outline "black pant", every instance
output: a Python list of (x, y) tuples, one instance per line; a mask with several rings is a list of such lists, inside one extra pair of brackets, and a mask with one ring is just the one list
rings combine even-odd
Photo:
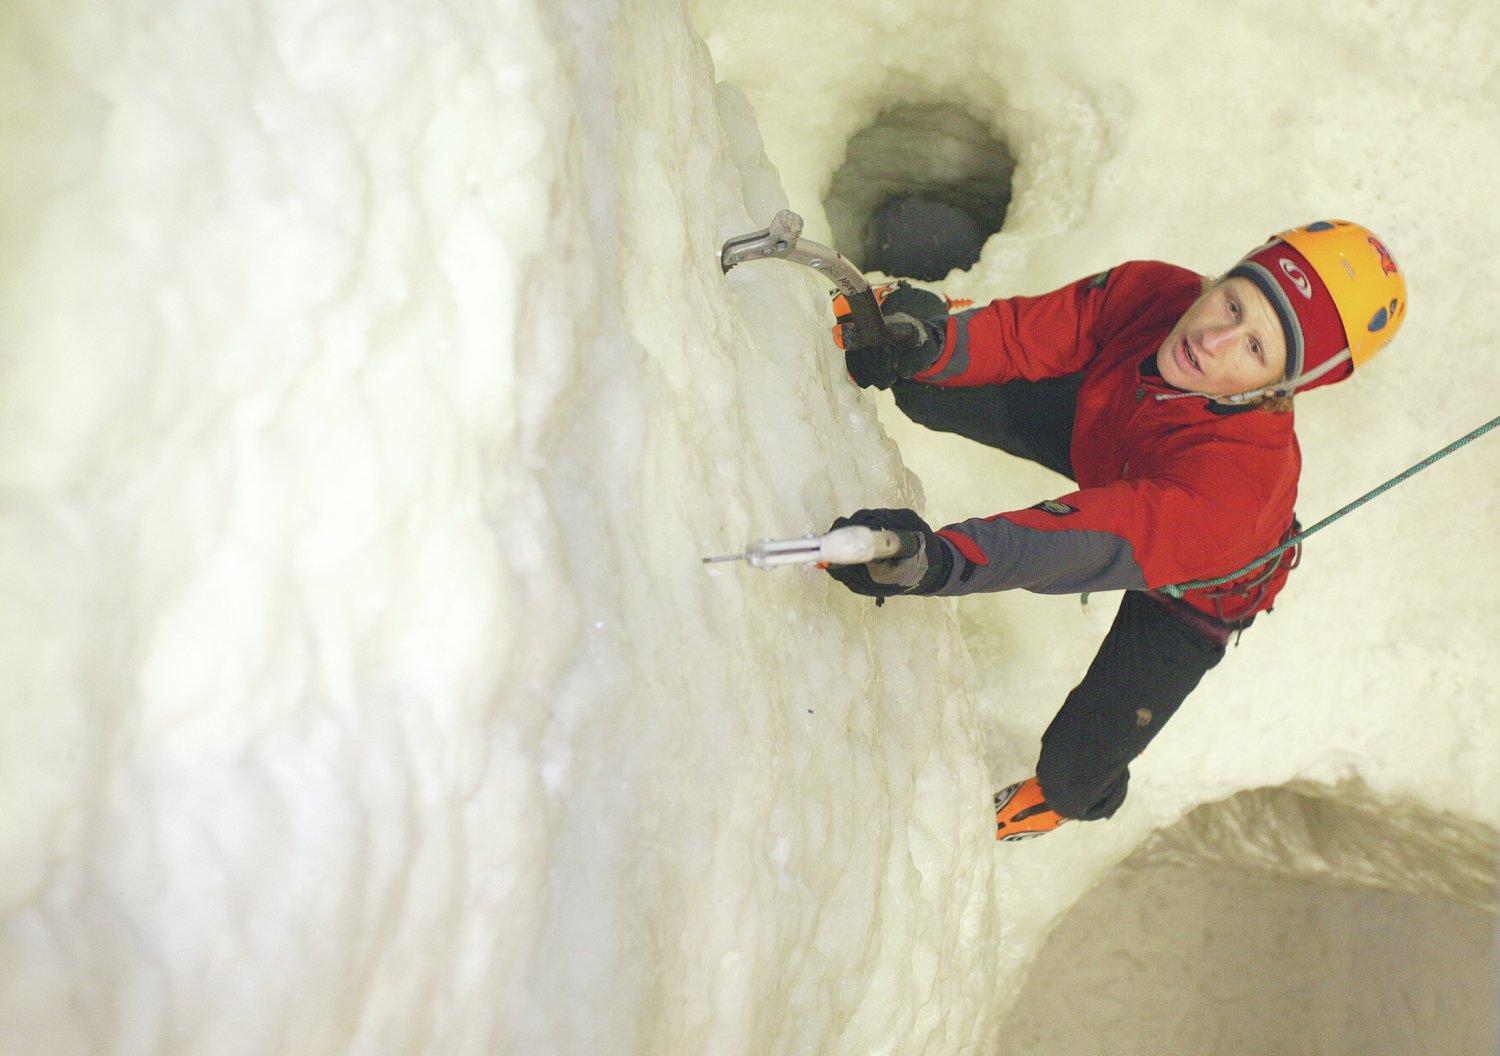
[[(1224, 656), (1224, 635), (1205, 633), (1203, 627), (1213, 622), (1174, 600), (1147, 592), (1126, 591), (1113, 624), (1083, 679), (1071, 692), (1043, 736), (1036, 774), (1049, 806), (1066, 817), (1093, 820), (1110, 817), (1124, 801), (1129, 783), (1129, 764), (1150, 743), (1200, 680)], [(1081, 374), (1038, 382), (1016, 381), (1002, 385), (952, 389), (900, 380), (892, 388), (898, 407), (911, 419), (934, 430), (955, 433), (1027, 459), (1074, 479), (1070, 451)]]

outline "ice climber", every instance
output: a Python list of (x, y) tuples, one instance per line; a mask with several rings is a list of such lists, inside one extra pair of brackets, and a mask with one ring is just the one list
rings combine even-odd
[(958, 521), (934, 531), (911, 509), (865, 509), (833, 522), (918, 532), (921, 547), (912, 558), (829, 568), (830, 575), (858, 594), (954, 596), (1019, 588), (1050, 594), (1125, 591), (1116, 617), (1090, 666), (1043, 735), (1035, 774), (995, 796), (997, 839), (1017, 839), (1048, 832), (1069, 819), (1094, 820), (1113, 816), (1126, 797), (1130, 762), (1150, 743), (1235, 636), (1271, 607), (1295, 562), (1295, 549), (1221, 587), (1191, 590), (1178, 600), (1158, 588), (1235, 573), (1295, 535), (1294, 507), (1301, 463), (1292, 410), (1292, 395), (1343, 380), (1391, 339), (1406, 314), (1405, 280), (1382, 242), (1358, 224), (1328, 220), (1282, 232), (1215, 280), (1160, 262), (1129, 262), (1042, 296), (1007, 298), (950, 316), (937, 295), (902, 284), (882, 303), (892, 343), (845, 350), (850, 375), (861, 385), (890, 389), (903, 413), (925, 427), (961, 435), (1038, 463), (1076, 482), (1077, 488), (1022, 510)]

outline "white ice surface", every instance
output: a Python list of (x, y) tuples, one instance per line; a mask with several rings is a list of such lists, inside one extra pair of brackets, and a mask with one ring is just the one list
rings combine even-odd
[(819, 199), (847, 138), (890, 101), (941, 97), (993, 118), (1021, 161), (1011, 218), (952, 296), (1036, 292), (1128, 257), (1156, 256), (1212, 271), (1278, 227), (1328, 214), (1361, 219), (1386, 235), (1411, 277), (1413, 311), (1399, 343), (1356, 383), (1307, 398), (1303, 512), (1319, 516), (1495, 414), (1490, 301), (1500, 282), (1492, 175), (1500, 158), (1499, 12), (1456, 2), (1273, 4), (1211, 19), (1184, 3), (1042, 5), (694, 5), (654, 1), (416, 5), (329, 0), (242, 5), (14, 0), (0, 24), (0, 1053), (984, 1052), (1056, 918), (1158, 826), (1241, 789), (1356, 776), (1376, 795), (1500, 824), (1493, 638), (1500, 441), (1482, 441), (1319, 539), (1284, 597), (1144, 758), (1121, 816), (999, 852), (990, 838), (988, 794), (1032, 765), (1038, 735), (1107, 626), (1112, 603), (1014, 597), (869, 605), (814, 574), (698, 564), (760, 535), (800, 535), (859, 505), (915, 505), (940, 522), (1031, 503), (1057, 489), (1045, 474), (917, 432), (842, 377), (816, 277), (775, 262), (718, 274), (718, 245), (790, 203), (822, 238)]

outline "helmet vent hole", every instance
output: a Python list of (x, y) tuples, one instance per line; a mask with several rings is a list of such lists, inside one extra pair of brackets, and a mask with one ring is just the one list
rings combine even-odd
[(1015, 159), (1006, 143), (995, 135), (988, 125), (960, 107), (944, 104), (901, 105), (885, 111), (849, 140), (844, 162), (834, 174), (824, 205), (837, 248), (862, 269), (927, 281), (941, 280), (952, 270), (966, 270), (978, 261), (985, 242), (1002, 228), (1010, 202)]

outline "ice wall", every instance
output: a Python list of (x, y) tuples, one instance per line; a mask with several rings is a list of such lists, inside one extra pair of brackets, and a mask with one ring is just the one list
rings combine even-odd
[(920, 502), (919, 489), (829, 349), (822, 289), (784, 265), (720, 276), (717, 246), (785, 204), (742, 96), (715, 88), (707, 55), (675, 5), (276, 3), (246, 7), (156, 3), (13, 5), (3, 23), (0, 200), (6, 279), (0, 304), (4, 707), (0, 712), (0, 1051), (59, 1053), (868, 1051), (961, 1051), (984, 1026), (998, 951), (985, 767), (966, 659), (950, 609), (875, 610), (814, 574), (705, 570), (698, 558), (765, 534), (800, 534), (870, 501)]

